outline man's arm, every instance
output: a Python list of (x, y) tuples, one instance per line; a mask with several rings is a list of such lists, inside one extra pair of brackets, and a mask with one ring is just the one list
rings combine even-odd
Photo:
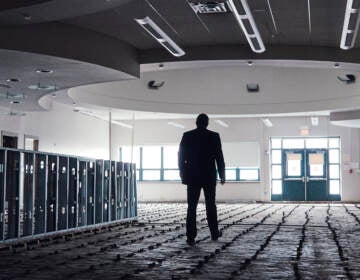
[(183, 179), (184, 169), (184, 163), (185, 159), (184, 158), (185, 154), (184, 147), (184, 134), (183, 136), (180, 143), (179, 147), (178, 156), (178, 164), (181, 180), (184, 181)]
[(219, 134), (217, 134), (216, 145), (216, 162), (220, 179), (221, 179), (221, 184), (224, 184), (226, 179), (225, 178), (225, 164), (222, 149), (221, 140)]

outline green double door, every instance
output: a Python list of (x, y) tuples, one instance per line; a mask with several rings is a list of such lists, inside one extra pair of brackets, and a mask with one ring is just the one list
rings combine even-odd
[(328, 175), (328, 151), (325, 149), (284, 149), (282, 152), (282, 156), (283, 198), (284, 201), (325, 201), (329, 200)]

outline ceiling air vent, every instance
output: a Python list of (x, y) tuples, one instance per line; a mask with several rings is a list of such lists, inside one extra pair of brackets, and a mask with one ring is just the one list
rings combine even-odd
[(195, 13), (203, 14), (207, 14), (224, 13), (229, 12), (229, 10), (227, 4), (223, 2), (211, 1), (203, 1), (201, 2), (197, 1), (193, 1), (189, 3), (192, 9), (193, 9)]

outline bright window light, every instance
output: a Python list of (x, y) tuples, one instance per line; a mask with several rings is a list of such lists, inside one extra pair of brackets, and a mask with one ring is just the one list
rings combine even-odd
[(282, 193), (282, 181), (280, 180), (273, 180), (272, 183), (272, 194), (277, 195), (281, 195)]
[(340, 194), (340, 184), (339, 180), (330, 180), (330, 184), (329, 193), (333, 195), (337, 195)]
[(178, 168), (178, 151), (179, 147), (177, 146), (164, 146), (163, 151), (163, 155), (164, 163), (163, 161), (164, 167), (165, 169), (170, 168)]
[(142, 167), (145, 169), (154, 169), (161, 168), (161, 147), (159, 146), (144, 146), (142, 149)]

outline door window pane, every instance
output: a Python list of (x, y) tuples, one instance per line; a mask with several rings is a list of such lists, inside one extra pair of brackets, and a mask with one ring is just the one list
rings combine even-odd
[(282, 194), (282, 181), (280, 180), (273, 180), (272, 183), (272, 194)]
[(164, 180), (180, 180), (179, 170), (164, 170)]
[(273, 165), (272, 168), (272, 178), (275, 179), (281, 179), (282, 177), (282, 170), (281, 165)]
[(327, 148), (327, 144), (328, 140), (327, 138), (308, 138), (310, 139), (306, 139), (306, 148)]
[(272, 163), (275, 164), (281, 164), (281, 150), (272, 150)]
[[(259, 174), (257, 169), (240, 169), (240, 180), (259, 180)], [(281, 173), (280, 171), (280, 175), (281, 177)], [(281, 172), (281, 167), (280, 170)]]
[(329, 138), (329, 148), (340, 148), (340, 138)]
[(324, 176), (324, 154), (322, 153), (310, 153), (309, 156), (309, 166), (310, 172), (309, 176)]
[(338, 179), (340, 176), (340, 172), (339, 165), (330, 165), (329, 168), (329, 177), (332, 179)]
[(301, 173), (302, 154), (288, 153), (286, 153), (287, 164), (286, 168), (287, 172), (287, 176), (301, 176), (302, 172)]
[(161, 147), (159, 146), (145, 146), (143, 147), (142, 158), (143, 158), (142, 163), (142, 167), (145, 168), (150, 168), (152, 169), (161, 168)]
[(163, 151), (164, 163), (164, 168), (178, 168), (178, 146), (164, 146)]
[(283, 142), (283, 148), (292, 149), (303, 149), (304, 147), (304, 139), (284, 139)]
[(272, 138), (271, 141), (271, 147), (274, 149), (281, 149), (281, 139), (276, 138)]
[(143, 180), (160, 180), (160, 170), (143, 170)]
[(329, 163), (339, 163), (340, 161), (340, 151), (337, 149), (330, 149), (329, 152)]
[(340, 184), (339, 180), (330, 180), (330, 189), (329, 187), (330, 191), (329, 189), (330, 194), (340, 194)]

